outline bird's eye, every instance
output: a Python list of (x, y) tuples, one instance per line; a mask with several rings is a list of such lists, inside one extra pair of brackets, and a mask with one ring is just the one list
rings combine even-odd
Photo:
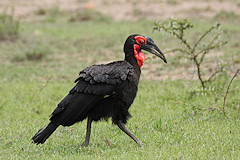
[(143, 40), (141, 41), (142, 45), (145, 41)]

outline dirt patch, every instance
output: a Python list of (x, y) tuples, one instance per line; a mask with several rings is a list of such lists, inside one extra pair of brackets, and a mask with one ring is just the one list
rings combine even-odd
[(105, 14), (110, 15), (116, 20), (130, 19), (132, 20), (141, 18), (156, 19), (165, 19), (171, 17), (202, 17), (206, 16), (209, 17), (213, 17), (217, 12), (224, 11), (229, 12), (233, 12), (240, 15), (240, 3), (236, 1), (212, 1), (208, 2), (204, 1), (195, 1), (191, 0), (187, 1), (176, 1), (176, 4), (169, 3), (167, 0), (163, 1), (149, 0), (151, 1), (117, 0), (113, 1), (103, 0), (67, 0), (43, 0), (39, 1), (35, 0), (0, 0), (0, 11), (4, 10), (7, 7), (14, 7), (16, 16), (20, 18), (24, 18), (26, 19), (31, 17), (34, 11), (40, 8), (44, 8), (59, 7), (59, 9), (72, 11), (76, 10), (80, 10), (85, 8), (97, 10)]

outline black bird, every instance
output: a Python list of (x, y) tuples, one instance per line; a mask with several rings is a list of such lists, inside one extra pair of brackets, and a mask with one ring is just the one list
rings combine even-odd
[(124, 46), (125, 59), (122, 61), (116, 61), (108, 64), (94, 65), (86, 68), (79, 72), (79, 76), (75, 81), (76, 85), (70, 90), (68, 95), (61, 101), (53, 112), (50, 117), (50, 123), (36, 133), (32, 138), (33, 142), (37, 144), (43, 144), (56, 129), (59, 125), (66, 126), (70, 126), (77, 122), (82, 121), (88, 117), (87, 124), (86, 137), (83, 143), (85, 146), (89, 145), (92, 121), (98, 121), (102, 119), (106, 120), (111, 117), (113, 124), (115, 124), (138, 144), (142, 146), (142, 142), (132, 133), (125, 127), (127, 121), (131, 116), (128, 110), (135, 98), (138, 90), (138, 85), (141, 72), (141, 67), (145, 59), (144, 53), (140, 50), (145, 50), (159, 57), (166, 63), (167, 62), (163, 54), (151, 38), (146, 36), (137, 34), (131, 35), (126, 39)]

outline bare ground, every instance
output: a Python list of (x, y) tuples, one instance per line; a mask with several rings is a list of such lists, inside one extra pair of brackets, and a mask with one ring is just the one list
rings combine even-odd
[(205, 16), (210, 17), (214, 16), (217, 12), (222, 11), (234, 12), (240, 16), (240, 2), (236, 1), (223, 1), (225, 0), (217, 1), (199, 1), (189, 0), (183, 1), (177, 0), (173, 1), (165, 0), (127, 0), (116, 0), (114, 1), (104, 0), (45, 0), (0, 0), (0, 11), (7, 7), (14, 7), (16, 16), (20, 18), (30, 18), (33, 12), (39, 8), (45, 8), (58, 7), (64, 10), (80, 10), (85, 8), (97, 10), (105, 14), (111, 15), (115, 20), (132, 19), (136, 19), (142, 17), (152, 19), (156, 19), (160, 18), (163, 19), (171, 17), (203, 17)]

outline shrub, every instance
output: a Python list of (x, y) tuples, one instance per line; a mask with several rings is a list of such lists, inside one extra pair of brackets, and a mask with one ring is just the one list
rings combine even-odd
[(157, 30), (172, 35), (178, 39), (179, 40), (183, 46), (182, 48), (174, 48), (167, 52), (174, 52), (178, 51), (182, 53), (182, 57), (185, 57), (193, 62), (196, 67), (196, 71), (198, 76), (199, 81), (200, 81), (203, 88), (207, 87), (205, 86), (206, 83), (211, 81), (214, 76), (218, 73), (224, 70), (224, 64), (220, 65), (219, 69), (214, 72), (209, 78), (204, 78), (203, 75), (202, 69), (202, 65), (205, 61), (206, 54), (209, 54), (211, 50), (216, 49), (214, 48), (219, 48), (227, 43), (228, 42), (223, 39), (223, 32), (221, 29), (221, 25), (218, 23), (210, 28), (198, 38), (197, 39), (194, 43), (190, 43), (188, 39), (186, 38), (185, 34), (186, 30), (193, 28), (193, 24), (187, 19), (168, 19), (170, 20), (164, 23), (158, 22), (155, 23), (154, 31), (155, 30)]
[(0, 14), (0, 41), (6, 40), (10, 40), (12, 41), (18, 38), (19, 34), (19, 21), (14, 18), (14, 10), (13, 8), (10, 14), (7, 14), (7, 9), (6, 9), (1, 13)]
[(76, 14), (72, 16), (69, 20), (70, 22), (74, 22), (89, 21), (91, 20), (102, 21), (108, 22), (111, 21), (111, 17), (109, 16), (104, 15), (101, 13), (95, 10), (91, 9), (85, 9), (80, 11), (79, 11), (75, 13)]
[(17, 54), (13, 57), (13, 61), (19, 61), (17, 62), (26, 61), (40, 61), (47, 57), (47, 55), (51, 54), (52, 52), (52, 51), (46, 42), (42, 39), (39, 40), (34, 37), (29, 37), (31, 38), (22, 41), (22, 43), (20, 43), (18, 47), (20, 48), (20, 50), (18, 54)]

